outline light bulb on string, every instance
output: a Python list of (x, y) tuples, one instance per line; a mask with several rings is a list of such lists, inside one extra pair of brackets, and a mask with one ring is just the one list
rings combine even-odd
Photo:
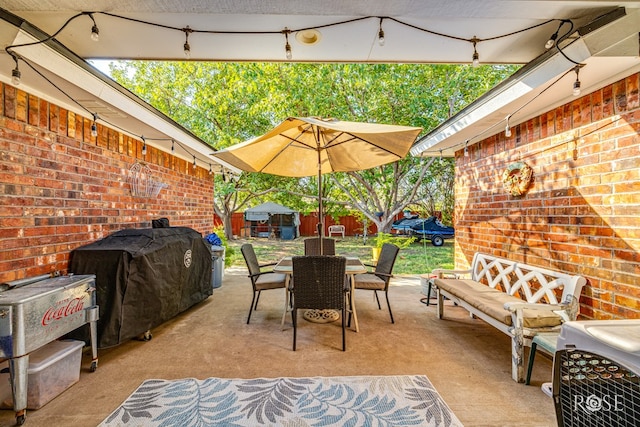
[(88, 15), (93, 22), (92, 28), (91, 29), (91, 33), (90, 37), (92, 41), (97, 42), (99, 41), (99, 29), (95, 20), (93, 16), (93, 14)]
[(288, 36), (290, 32), (290, 31), (286, 26), (284, 30), (286, 44), (285, 42), (285, 56), (287, 60), (291, 60), (292, 58), (292, 51), (291, 46), (289, 43)]
[(506, 121), (505, 131), (505, 135), (508, 139), (509, 136), (510, 138), (512, 134), (510, 126), (509, 121), (510, 116), (507, 116)]
[(97, 42), (99, 41), (99, 30), (97, 26), (98, 25), (93, 25), (92, 28), (91, 32), (91, 36), (90, 36), (92, 41)]
[(550, 37), (545, 44), (545, 47), (547, 50), (552, 48), (555, 44), (556, 45), (559, 33), (560, 30), (565, 23), (567, 23), (571, 24), (571, 22), (572, 21), (563, 19), (560, 23), (556, 31)]
[(469, 157), (468, 146), (468, 141), (469, 143), (468, 139), (465, 143), (464, 150), (464, 157)]
[(98, 119), (98, 115), (94, 113), (93, 116), (93, 121), (91, 127), (91, 134), (94, 138), (98, 136), (96, 120)]
[(187, 59), (191, 59), (191, 50), (190, 45), (188, 40), (189, 36), (189, 35), (193, 30), (188, 26), (185, 28), (181, 30), (185, 33), (185, 42), (183, 46), (184, 54)]
[(547, 50), (552, 48), (555, 44), (556, 40), (558, 36), (558, 32), (556, 31), (550, 38), (547, 42), (546, 41), (545, 47)]
[(581, 92), (581, 83), (579, 79), (579, 75), (580, 65), (577, 65), (574, 70), (575, 70), (576, 74), (576, 79), (574, 83), (573, 84), (573, 96), (579, 96)]
[(11, 83), (15, 86), (18, 86), (21, 82), (21, 73), (17, 65), (16, 66), (12, 71), (11, 79)]
[(172, 138), (172, 142), (171, 149), (172, 154), (175, 153), (175, 142)]
[(479, 66), (480, 65), (479, 56), (479, 55), (476, 48), (477, 42), (480, 40), (475, 37), (471, 40), (473, 44), (474, 51), (472, 57), (472, 66), (475, 68)]
[(442, 150), (440, 150), (439, 164), (440, 162), (441, 166), (443, 163)]
[(212, 166), (210, 162), (209, 164), (209, 168), (210, 166), (209, 171), (209, 175), (212, 175), (213, 173)]
[(19, 65), (18, 58), (13, 52), (9, 52), (9, 53), (12, 57), (15, 63), (15, 67), (12, 71), (11, 76), (11, 81), (12, 85), (17, 86), (21, 83), (21, 73), (19, 69)]
[(141, 138), (143, 142), (142, 151), (141, 151), (143, 156), (146, 156), (147, 152), (146, 140), (145, 140), (144, 136), (141, 136)]
[(292, 52), (290, 44), (287, 41), (285, 48), (285, 55), (287, 60), (291, 60), (292, 58)]
[(378, 42), (379, 46), (384, 46), (385, 44), (385, 36), (384, 32), (382, 28), (382, 24), (383, 18), (380, 18), (379, 30), (378, 35)]
[(197, 157), (193, 156), (193, 169), (195, 170), (197, 166), (196, 162), (196, 158)]

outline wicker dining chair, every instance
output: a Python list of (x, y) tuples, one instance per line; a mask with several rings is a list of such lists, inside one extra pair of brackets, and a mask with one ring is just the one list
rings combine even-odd
[(247, 324), (249, 324), (252, 312), (257, 309), (257, 307), (261, 291), (275, 289), (281, 289), (286, 287), (286, 275), (274, 272), (269, 270), (263, 272), (262, 268), (275, 265), (277, 263), (259, 264), (253, 246), (248, 243), (242, 245), (241, 250), (249, 272), (249, 277), (251, 281), (253, 290), (253, 297), (247, 320)]
[(320, 238), (316, 237), (312, 237), (304, 240), (305, 255), (309, 256), (314, 255), (336, 255), (335, 246), (335, 239), (323, 237), (322, 239), (323, 245), (323, 254), (320, 253)]
[(292, 296), (293, 350), (296, 351), (297, 329), (297, 309), (313, 309), (322, 310), (329, 309), (341, 311), (342, 331), (342, 350), (346, 351), (345, 317), (347, 304), (346, 300), (349, 289), (345, 284), (346, 264), (346, 258), (334, 256), (297, 256), (292, 259), (293, 265)]
[(391, 320), (391, 323), (395, 323), (389, 301), (388, 292), (391, 275), (399, 249), (395, 244), (385, 243), (382, 248), (377, 264), (375, 266), (364, 264), (370, 267), (375, 267), (374, 272), (357, 274), (354, 277), (354, 285), (355, 289), (373, 290), (379, 309), (381, 309), (380, 302), (378, 296), (377, 291), (384, 291)]

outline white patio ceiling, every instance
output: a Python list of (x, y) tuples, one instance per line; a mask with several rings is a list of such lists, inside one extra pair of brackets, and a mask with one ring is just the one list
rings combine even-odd
[[(421, 29), (465, 39), (498, 37), (552, 20), (572, 19), (577, 27), (584, 24), (594, 17), (618, 6), (639, 7), (638, 2), (620, 1), (442, 0), (271, 0), (267, 1), (253, 0), (143, 0), (133, 1), (109, 0), (97, 2), (77, 0), (4, 0), (2, 7), (24, 18), (47, 33), (54, 33), (74, 14), (84, 11), (102, 12), (174, 28), (178, 30), (147, 25), (98, 13), (93, 15), (100, 30), (100, 41), (95, 43), (89, 38), (92, 22), (88, 16), (72, 21), (56, 39), (83, 58), (158, 59), (184, 59), (183, 46), (186, 36), (180, 29), (188, 27), (195, 31), (189, 37), (192, 59), (232, 61), (285, 61), (285, 39), (281, 31), (326, 26), (319, 29), (322, 38), (314, 45), (303, 45), (291, 34), (292, 59), (296, 61), (361, 62), (469, 63), (474, 50), (471, 43), (428, 33)], [(543, 52), (545, 43), (558, 26), (557, 21), (512, 36), (478, 43), (477, 48), (482, 63), (526, 63)], [(407, 25), (385, 18), (382, 25), (385, 35), (385, 46), (378, 46), (379, 21), (378, 17), (392, 18)], [(204, 34), (196, 31), (255, 32), (259, 34)], [(372, 17), (347, 24), (332, 24), (364, 17)]]

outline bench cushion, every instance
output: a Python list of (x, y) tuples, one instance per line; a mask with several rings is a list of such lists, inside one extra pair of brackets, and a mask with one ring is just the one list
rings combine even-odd
[[(460, 279), (441, 279), (437, 278), (433, 281), (437, 287), (466, 302), (473, 307), (504, 324), (510, 326), (512, 325), (512, 320), (511, 313), (503, 307), (506, 302), (524, 302), (520, 298), (510, 295), (472, 280)], [(551, 327), (560, 325), (563, 319), (558, 315), (549, 310), (524, 309), (523, 314), (524, 327), (531, 328)]]

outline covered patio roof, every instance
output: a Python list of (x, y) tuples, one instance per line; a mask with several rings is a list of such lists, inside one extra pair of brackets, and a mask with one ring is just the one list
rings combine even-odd
[[(103, 1), (97, 10), (95, 3), (82, 0), (5, 0), (0, 11), (0, 40), (5, 46), (41, 41), (53, 34), (55, 38), (44, 43), (12, 49), (37, 69), (46, 79), (22, 64), (22, 84), (30, 92), (47, 99), (56, 99), (63, 107), (91, 117), (71, 100), (81, 101), (86, 108), (118, 127), (147, 138), (148, 143), (169, 152), (174, 139), (185, 145), (188, 152), (175, 154), (191, 161), (194, 153), (202, 163), (214, 163), (209, 145), (143, 102), (87, 62), (98, 59), (133, 59), (229, 61), (355, 62), (378, 63), (447, 63), (470, 64), (475, 50), (481, 64), (526, 64), (519, 72), (419, 141), (411, 154), (450, 156), (465, 144), (472, 144), (503, 127), (508, 114), (512, 125), (569, 100), (575, 74), (563, 75), (575, 65), (555, 48), (545, 49), (545, 42), (550, 39), (562, 42), (563, 50), (571, 60), (584, 64), (580, 72), (583, 93), (638, 69), (638, 10), (640, 3), (636, 1), (444, 0), (407, 0), (390, 2), (383, 0), (320, 0), (312, 3), (287, 0), (260, 2), (249, 0), (187, 0), (179, 2), (148, 0), (135, 2)], [(10, 82), (14, 60), (3, 51), (0, 55), (0, 81)], [(98, 43), (90, 38), (94, 25), (98, 30)], [(285, 47), (287, 41), (291, 48), (291, 59), (286, 58)], [(550, 91), (545, 88), (564, 75)], [(190, 46), (187, 59), (184, 47), (187, 42)], [(71, 96), (60, 95), (60, 89)], [(385, 42), (380, 43), (381, 30)]]
[[(562, 20), (571, 20), (575, 29), (617, 6), (638, 7), (638, 2), (629, 1), (451, 0), (402, 0), (396, 1), (374, 0), (318, 0), (313, 2), (284, 0), (257, 1), (253, 0), (185, 0), (178, 2), (151, 0), (128, 2), (108, 0), (97, 3), (83, 0), (5, 0), (2, 7), (27, 20), (51, 35), (62, 27), (69, 18), (81, 12), (93, 12), (92, 16), (84, 15), (73, 21), (55, 38), (83, 58), (184, 60), (184, 43), (187, 35), (190, 46), (190, 57), (194, 60), (235, 61), (285, 61), (285, 32), (288, 28), (293, 61), (318, 62), (400, 62), (423, 63), (470, 63), (474, 47), (471, 39), (477, 38), (476, 46), (481, 63), (527, 63), (544, 51), (544, 44), (558, 28)], [(93, 20), (99, 29), (99, 42), (93, 42), (90, 36)], [(384, 31), (385, 45), (379, 45), (379, 29)], [(568, 23), (559, 31), (560, 36), (569, 27)]]
[[(29, 22), (0, 8), (0, 38), (5, 46), (14, 45), (28, 45), (16, 49), (19, 56), (20, 83), (19, 88), (56, 104), (79, 115), (110, 127), (189, 162), (196, 162), (198, 166), (219, 172), (223, 167), (234, 172), (240, 172), (235, 168), (209, 157), (214, 145), (203, 140), (113, 80), (55, 39)], [(10, 55), (3, 51), (0, 55), (0, 81), (14, 85), (9, 69), (13, 70), (16, 64)], [(13, 37), (7, 38), (8, 33)]]

